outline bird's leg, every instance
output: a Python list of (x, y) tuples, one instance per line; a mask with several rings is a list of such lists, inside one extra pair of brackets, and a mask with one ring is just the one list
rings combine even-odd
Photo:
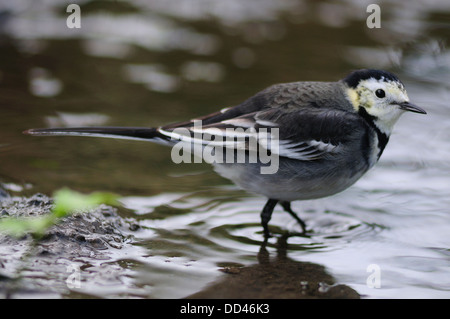
[(286, 201), (285, 201), (280, 202), (280, 203), (284, 210), (290, 214), (301, 226), (302, 228), (302, 232), (305, 233), (306, 231), (306, 225), (304, 221), (298, 217), (296, 213), (292, 211), (291, 207), (291, 203)]
[(275, 207), (278, 202), (278, 200), (273, 199), (269, 199), (265, 205), (261, 213), (261, 223), (263, 227), (264, 233), (264, 237), (267, 238), (271, 236), (268, 228), (268, 224), (271, 218), (272, 213)]

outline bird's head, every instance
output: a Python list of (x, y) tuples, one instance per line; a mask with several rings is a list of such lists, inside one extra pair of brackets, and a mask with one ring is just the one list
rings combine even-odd
[(363, 116), (370, 117), (382, 132), (388, 135), (390, 134), (393, 126), (398, 119), (405, 111), (426, 114), (425, 110), (409, 102), (408, 96), (404, 86), (397, 76), (387, 71), (368, 69), (353, 71), (343, 80), (346, 85), (347, 95), (348, 99), (356, 111)]

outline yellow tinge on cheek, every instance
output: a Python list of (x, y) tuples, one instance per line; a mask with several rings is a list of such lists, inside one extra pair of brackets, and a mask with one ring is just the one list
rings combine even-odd
[(374, 105), (373, 96), (372, 97), (373, 93), (369, 89), (363, 88), (359, 91), (358, 97), (359, 95), (359, 102), (358, 100), (359, 106), (363, 106), (364, 108), (369, 109)]
[(347, 90), (347, 94), (350, 101), (355, 110), (358, 110), (359, 102), (359, 96), (356, 90), (352, 88), (350, 88)]

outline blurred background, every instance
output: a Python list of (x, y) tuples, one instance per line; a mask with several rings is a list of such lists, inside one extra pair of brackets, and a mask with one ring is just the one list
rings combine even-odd
[[(22, 135), (23, 130), (40, 127), (96, 125), (139, 126), (156, 126), (195, 117), (237, 104), (271, 84), (296, 81), (335, 81), (357, 68), (382, 68), (396, 73), (406, 85), (411, 101), (427, 110), (429, 115), (406, 114), (399, 122), (378, 166), (347, 192), (329, 199), (295, 204), (296, 210), (306, 212), (306, 220), (314, 231), (313, 237), (292, 239), (296, 254), (291, 257), (324, 264), (335, 277), (369, 297), (435, 297), (450, 296), (449, 266), (450, 130), (450, 50), (450, 4), (449, 0), (376, 1), (381, 9), (381, 28), (369, 28), (367, 6), (375, 1), (337, 0), (124, 0), (118, 1), (0, 0), (0, 184), (10, 195), (48, 194), (65, 186), (81, 191), (111, 191), (127, 197), (126, 206), (153, 232), (144, 236), (149, 251), (154, 240), (170, 237), (156, 232), (158, 228), (198, 233), (214, 242), (211, 248), (227, 247), (226, 253), (208, 259), (209, 250), (194, 254), (196, 260), (209, 260), (198, 269), (216, 267), (223, 260), (246, 264), (258, 249), (262, 239), (258, 223), (264, 199), (243, 193), (217, 175), (205, 164), (174, 164), (170, 158), (170, 149), (150, 143), (104, 139), (55, 137), (38, 138)], [(365, 282), (366, 266), (371, 263), (380, 263), (384, 276), (384, 290), (368, 289)], [(176, 283), (172, 289), (146, 291), (141, 294), (156, 297), (181, 296), (201, 289), (189, 282), (183, 291)], [(68, 28), (66, 8), (73, 2), (81, 7), (81, 28)], [(298, 229), (288, 215), (280, 213), (272, 222), (281, 228)], [(172, 246), (151, 252), (162, 257), (179, 248)], [(154, 211), (167, 218), (156, 227), (151, 220)], [(193, 258), (188, 250), (182, 254), (186, 259)], [(152, 264), (140, 256), (139, 263)], [(219, 276), (214, 272), (205, 281)], [(161, 268), (163, 259), (155, 262)]]

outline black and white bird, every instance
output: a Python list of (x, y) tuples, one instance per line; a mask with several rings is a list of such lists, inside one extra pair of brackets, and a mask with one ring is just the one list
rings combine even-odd
[[(405, 111), (427, 114), (422, 108), (410, 103), (404, 85), (396, 75), (386, 71), (370, 69), (362, 69), (351, 73), (343, 79), (336, 82), (299, 82), (276, 84), (265, 89), (238, 105), (189, 121), (162, 126), (157, 128), (140, 127), (87, 127), (30, 129), (23, 133), (39, 136), (93, 136), (144, 140), (170, 145), (189, 146), (191, 151), (199, 146), (203, 152), (208, 146), (210, 155), (219, 160), (211, 161), (218, 173), (247, 191), (265, 196), (268, 200), (260, 214), (265, 238), (270, 236), (268, 225), (277, 202), (297, 220), (305, 233), (305, 223), (292, 211), (290, 203), (294, 201), (321, 198), (341, 192), (353, 184), (377, 162), (385, 149), (394, 125)], [(263, 169), (275, 164), (259, 158), (259, 154), (264, 154), (274, 160), (277, 166), (265, 173)], [(232, 156), (218, 150), (233, 151)], [(242, 159), (238, 154), (244, 154)]]

